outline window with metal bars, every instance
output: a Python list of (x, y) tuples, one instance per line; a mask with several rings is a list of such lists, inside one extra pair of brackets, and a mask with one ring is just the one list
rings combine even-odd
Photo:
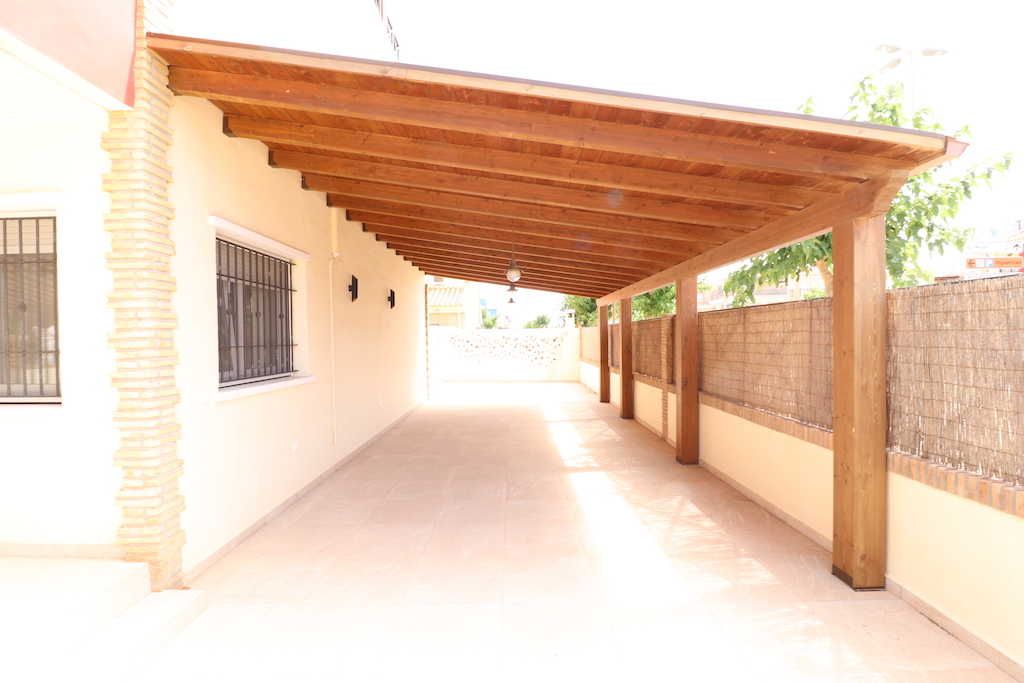
[(56, 282), (56, 219), (52, 217), (27, 217), (23, 218), (0, 218), (0, 402), (56, 402), (60, 396)]
[(232, 385), (290, 375), (294, 372), (294, 354), (292, 328), (291, 263), (248, 248), (217, 239), (217, 275), (219, 354), (219, 378), (221, 386)]

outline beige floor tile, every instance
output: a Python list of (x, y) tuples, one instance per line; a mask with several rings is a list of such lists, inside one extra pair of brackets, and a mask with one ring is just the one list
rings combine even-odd
[(710, 603), (744, 603), (774, 601), (799, 601), (797, 594), (753, 556), (743, 554), (736, 556), (729, 555), (714, 557), (673, 558), (692, 587), (701, 598)]
[(419, 557), (362, 557), (337, 560), (328, 565), (320, 580), (304, 598), (307, 603), (353, 604), (357, 603), (390, 604), (402, 603), (415, 577)]
[(525, 499), (516, 499), (508, 501), (506, 509), (506, 523), (511, 524), (575, 524), (578, 520), (578, 515), (574, 505), (570, 503), (566, 498), (549, 500)]
[(502, 607), (498, 605), (420, 605), (408, 604), (401, 607), (383, 654), (383, 660), (396, 670), (423, 673), (428, 670), (441, 671), (451, 667), (456, 674), (469, 672), (479, 668), (483, 663), (494, 662), (500, 656), (502, 625)]
[(810, 608), (854, 647), (880, 671), (885, 672), (972, 669), (991, 667), (991, 663), (966, 645), (952, 636), (901, 600), (879, 601), (839, 601), (810, 603)]
[(575, 666), (578, 677), (563, 680), (587, 680), (585, 673), (589, 670), (599, 671), (605, 667), (619, 665), (621, 658), (605, 605), (520, 604), (504, 606), (502, 634), (502, 663), (514, 671), (573, 671)]
[(448, 493), (450, 479), (436, 479), (420, 480), (404, 479), (395, 483), (384, 498), (388, 500), (412, 500), (445, 498)]
[(504, 524), (474, 523), (454, 523), (450, 525), (437, 524), (433, 527), (422, 553), (424, 557), (455, 563), (469, 559), (503, 558), (505, 553), (506, 528)]
[(504, 559), (499, 556), (477, 556), (454, 561), (449, 557), (441, 558), (429, 555), (422, 558), (405, 598), (405, 603), (496, 604), (501, 604), (503, 599), (504, 577)]
[(917, 672), (898, 672), (885, 674), (885, 683), (1014, 683), (1017, 679), (994, 667), (959, 670), (941, 670)]
[(683, 671), (687, 680), (705, 680), (709, 677), (736, 677), (745, 672), (738, 651), (707, 607), (701, 604), (677, 604), (665, 605), (644, 603), (640, 604), (608, 604), (607, 610), (616, 640), (623, 657), (630, 667), (640, 666), (646, 674), (644, 679), (659, 678), (667, 672), (678, 678)]
[(636, 548), (634, 552), (619, 554), (610, 554), (600, 558), (591, 557), (591, 564), (603, 599), (607, 602), (624, 602), (642, 604), (666, 604), (700, 602), (702, 598), (677, 565), (657, 548), (648, 549)]
[(532, 556), (527, 558), (507, 557), (505, 561), (504, 588), (504, 602), (509, 603), (600, 603), (602, 597), (588, 557), (556, 557)]
[(138, 672), (132, 680), (138, 683), (151, 681), (180, 680), (244, 680), (264, 673), (264, 653), (268, 647), (283, 630), (299, 606), (254, 604), (220, 605), (212, 605)]
[(265, 674), (274, 676), (329, 676), (352, 672), (356, 665), (376, 665), (398, 615), (400, 605), (354, 605), (309, 604), (299, 606), (286, 622), (280, 633), (266, 646), (264, 662)]
[(507, 503), (504, 499), (496, 497), (462, 498), (449, 497), (443, 504), (435, 523), (436, 526), (471, 526), (496, 524), (500, 525), (505, 523)]
[(507, 524), (505, 531), (505, 556), (511, 558), (584, 557), (586, 552), (579, 528), (576, 524)]
[(450, 482), (448, 492), (449, 498), (469, 499), (474, 498), (496, 498), (505, 499), (507, 495), (507, 482), (504, 477), (500, 479), (461, 479), (457, 477)]
[(523, 480), (509, 479), (507, 490), (507, 499), (512, 500), (563, 500), (567, 498), (567, 493), (560, 480)]
[(879, 672), (805, 603), (711, 603), (708, 607), (736, 646), (744, 663), (767, 675), (827, 675), (874, 674)]
[(806, 683), (1008, 683), (1008, 677), (888, 593), (855, 593), (830, 575), (830, 554), (700, 467), (679, 467), (670, 447), (577, 384), (468, 384), (432, 387), (434, 400), (421, 406), (192, 583), (207, 590), (212, 608), (132, 680), (136, 683), (163, 681), (388, 682), (422, 679), (447, 681), (717, 683), (738, 681)]
[(432, 498), (430, 499), (385, 499), (376, 507), (366, 520), (366, 524), (432, 524), (440, 513), (443, 503), (443, 498)]

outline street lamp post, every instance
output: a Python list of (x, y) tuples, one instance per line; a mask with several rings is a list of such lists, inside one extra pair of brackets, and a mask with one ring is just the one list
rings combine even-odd
[(919, 55), (926, 57), (934, 57), (946, 55), (949, 50), (934, 48), (928, 48), (921, 50), (909, 50), (893, 45), (878, 45), (874, 50), (897, 55), (879, 69), (877, 73), (884, 74), (898, 67), (906, 57), (910, 61), (910, 118), (912, 119), (916, 111), (915, 98), (914, 56)]

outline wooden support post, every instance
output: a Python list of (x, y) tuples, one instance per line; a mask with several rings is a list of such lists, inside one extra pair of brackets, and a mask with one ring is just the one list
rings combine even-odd
[(621, 299), (620, 306), (620, 342), (619, 346), (620, 354), (619, 362), (621, 386), (620, 407), (620, 417), (626, 419), (632, 419), (634, 415), (633, 357), (631, 310), (632, 298)]
[(886, 539), (886, 304), (885, 219), (883, 215), (852, 220), (836, 225), (833, 231), (834, 290), (833, 307), (834, 500), (833, 573), (855, 589), (880, 589), (884, 587)]
[(683, 464), (697, 464), (699, 460), (698, 448), (699, 440), (698, 350), (697, 341), (697, 281), (696, 276), (676, 281), (675, 370), (674, 374), (677, 391), (676, 402), (676, 460)]
[(609, 306), (599, 306), (599, 338), (600, 342), (599, 381), (599, 399), (601, 403), (606, 403), (610, 402), (610, 383), (609, 350), (609, 324), (608, 326)]

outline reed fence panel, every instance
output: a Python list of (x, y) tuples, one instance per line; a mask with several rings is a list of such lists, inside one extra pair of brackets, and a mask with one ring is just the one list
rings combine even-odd
[(703, 392), (826, 429), (832, 427), (832, 321), (831, 298), (707, 312), (698, 315), (699, 381)]
[(662, 322), (660, 318), (633, 322), (633, 367), (634, 373), (657, 379), (666, 379), (661, 377), (662, 371), (661, 365), (662, 353)]
[(965, 281), (890, 291), (888, 306), (888, 445), (895, 450), (1024, 486), (1024, 274), (1007, 277)]

